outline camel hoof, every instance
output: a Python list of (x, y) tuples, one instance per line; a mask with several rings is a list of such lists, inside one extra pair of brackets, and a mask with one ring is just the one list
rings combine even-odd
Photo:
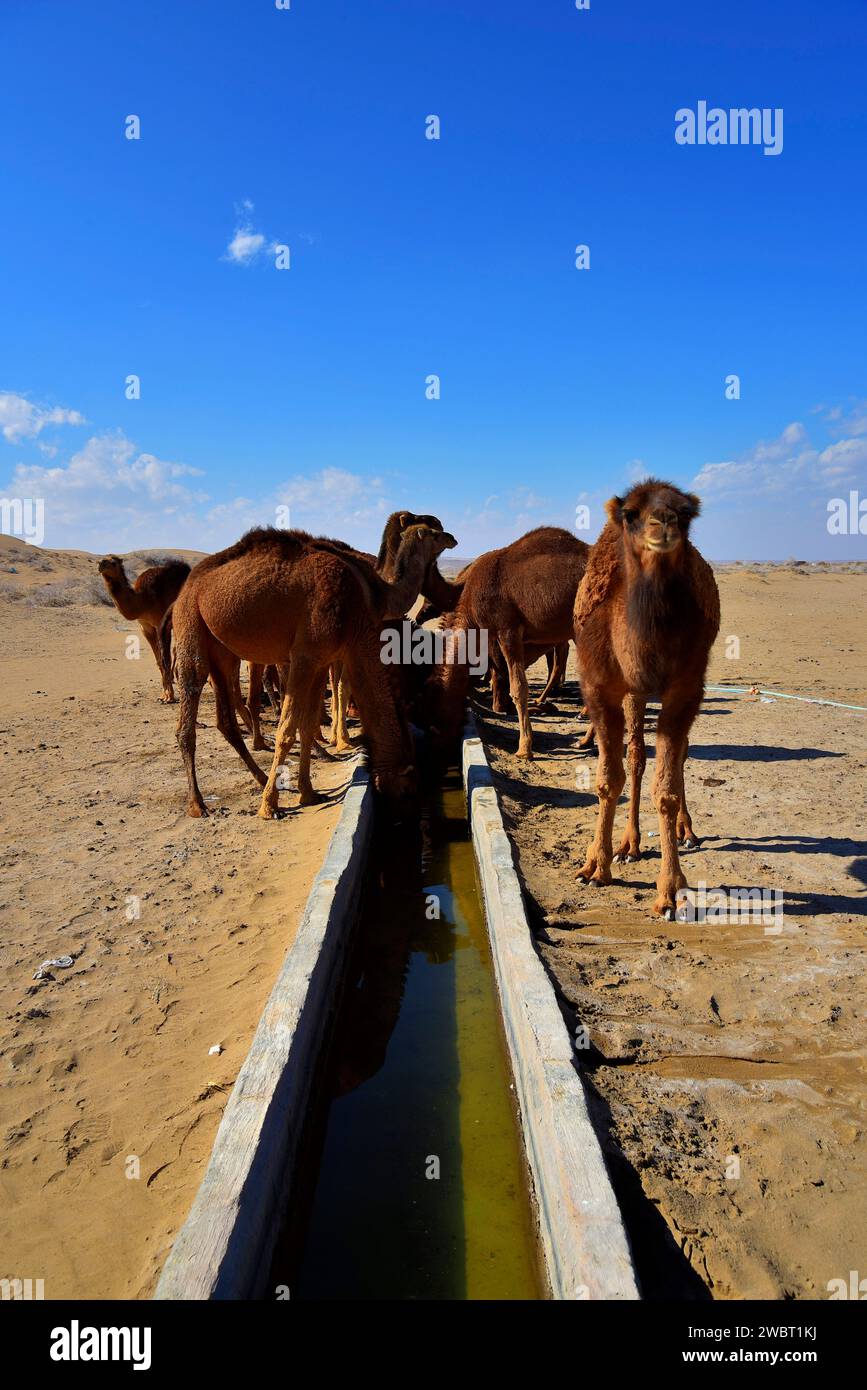
[(304, 807), (314, 805), (322, 802), (324, 798), (321, 794), (312, 789), (309, 791), (304, 791), (300, 792), (298, 802), (298, 807)]
[(671, 921), (675, 921), (675, 912), (674, 908), (670, 906), (666, 906), (662, 910), (660, 914), (664, 920)]
[(699, 842), (697, 838), (689, 836), (680, 841), (680, 843), (684, 849), (691, 849), (699, 847)]
[(258, 817), (266, 820), (277, 819), (277, 813), (279, 808), (276, 804), (272, 805), (263, 802), (260, 807), (257, 813)]
[(187, 810), (188, 816), (195, 818), (206, 818), (209, 813), (205, 807), (196, 803), (189, 803)]
[(269, 745), (264, 738), (259, 738), (258, 740), (254, 739), (251, 746), (253, 751), (273, 751), (272, 745)]
[(620, 851), (613, 857), (613, 862), (617, 864), (638, 862), (640, 858), (640, 852)]
[(524, 749), (518, 748), (516, 756), (524, 760), (530, 761), (534, 761), (534, 755), (532, 749)]

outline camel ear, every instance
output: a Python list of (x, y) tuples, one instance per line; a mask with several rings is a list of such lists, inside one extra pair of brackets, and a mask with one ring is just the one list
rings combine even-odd
[(605, 505), (605, 510), (610, 520), (616, 524), (620, 524), (622, 520), (623, 499), (619, 497), (615, 496), (608, 501)]
[(405, 511), (400, 513), (398, 519), (401, 532), (413, 523), (414, 515), (412, 512)]
[(689, 493), (685, 495), (689, 503), (689, 519), (692, 520), (700, 513), (701, 505), (700, 498), (695, 494)]

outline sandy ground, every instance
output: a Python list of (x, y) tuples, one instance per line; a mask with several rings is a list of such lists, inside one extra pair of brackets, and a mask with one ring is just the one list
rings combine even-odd
[[(200, 783), (218, 813), (198, 822), (184, 815), (185, 783), (174, 736), (176, 709), (160, 705), (157, 671), (146, 643), (140, 660), (125, 659), (125, 635), (138, 630), (110, 607), (96, 605), (101, 589), (92, 555), (36, 550), (3, 536), (0, 540), (0, 629), (4, 679), (0, 691), (0, 748), (6, 771), (2, 809), (2, 890), (0, 894), (0, 1277), (44, 1279), (46, 1298), (146, 1298), (201, 1179), (221, 1113), (334, 827), (347, 778), (346, 761), (314, 761), (313, 779), (328, 801), (270, 824), (255, 817), (259, 790), (215, 729), (209, 690), (200, 711)], [(72, 955), (75, 965), (32, 980), (43, 959)], [(297, 796), (286, 791), (280, 801), (292, 807)]]
[[(822, 706), (710, 691), (692, 732), (687, 796), (701, 846), (682, 857), (689, 885), (778, 889), (784, 896), (783, 924), (661, 921), (650, 914), (658, 857), (650, 756), (642, 796), (643, 860), (615, 868), (615, 883), (606, 889), (587, 887), (575, 879), (593, 830), (595, 761), (574, 751), (580, 732), (574, 679), (557, 700), (558, 714), (535, 717), (536, 761), (518, 761), (515, 718), (488, 716), (483, 729), (541, 950), (573, 1027), (586, 1026), (590, 1047), (578, 1053), (593, 1090), (595, 1114), (633, 1237), (645, 1297), (828, 1298), (828, 1281), (867, 1268), (865, 1147), (864, 926), (867, 909), (867, 714)], [(863, 639), (867, 576), (863, 573), (765, 567), (719, 573), (724, 624), (710, 664), (709, 683), (760, 686), (867, 706), (867, 667)], [(725, 639), (740, 638), (740, 658), (726, 658)], [(619, 810), (614, 846), (625, 817)]]

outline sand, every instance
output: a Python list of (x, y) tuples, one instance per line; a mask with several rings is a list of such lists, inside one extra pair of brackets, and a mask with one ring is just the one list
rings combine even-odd
[[(44, 1279), (46, 1298), (147, 1298), (202, 1175), (219, 1119), (337, 818), (346, 763), (316, 761), (312, 773), (329, 801), (271, 824), (256, 819), (257, 788), (215, 730), (210, 695), (203, 699), (199, 740), (201, 784), (220, 811), (203, 822), (184, 816), (185, 785), (174, 739), (175, 710), (158, 704), (158, 677), (148, 649), (137, 662), (124, 657), (128, 624), (102, 598), (93, 555), (43, 551), (0, 539), (0, 607), (4, 680), (0, 694), (0, 748), (6, 768), (0, 908), (0, 1277)], [(515, 719), (489, 718), (484, 730), (539, 945), (573, 1027), (586, 1024), (591, 1048), (582, 1053), (600, 1131), (632, 1235), (645, 1297), (826, 1298), (828, 1281), (864, 1267), (864, 1036), (856, 1014), (864, 999), (866, 723), (864, 713), (711, 691), (694, 729), (687, 791), (702, 847), (683, 856), (689, 882), (778, 888), (786, 898), (783, 931), (768, 935), (760, 924), (663, 923), (649, 914), (657, 865), (648, 767), (643, 797), (644, 861), (618, 869), (616, 884), (598, 891), (575, 881), (594, 824), (593, 759), (575, 754), (580, 722), (573, 679), (552, 715), (535, 717), (537, 761), (518, 762)], [(763, 567), (722, 571), (723, 629), (711, 663), (711, 682), (763, 686), (867, 706), (867, 667), (861, 642), (867, 575), (847, 568)], [(31, 978), (42, 960), (66, 952), (75, 964), (38, 983)], [(741, 640), (738, 660), (724, 655), (731, 635)]]
[[(867, 714), (815, 705), (710, 691), (693, 730), (686, 791), (701, 847), (682, 855), (688, 883), (778, 889), (785, 897), (781, 932), (759, 923), (665, 923), (651, 915), (658, 858), (650, 756), (641, 800), (644, 860), (615, 868), (615, 884), (599, 890), (575, 880), (595, 821), (595, 755), (582, 759), (574, 749), (580, 732), (574, 680), (557, 700), (557, 714), (534, 717), (536, 761), (518, 761), (515, 718), (488, 716), (482, 725), (539, 945), (572, 1027), (586, 1026), (590, 1049), (579, 1052), (594, 1096), (594, 1114), (630, 1226), (645, 1297), (828, 1298), (828, 1281), (867, 1267), (864, 1212), (867, 1165), (865, 1150), (864, 921), (867, 910)], [(720, 572), (723, 620), (708, 682), (760, 686), (867, 706), (867, 663), (860, 634), (867, 600), (867, 574), (791, 567)], [(740, 659), (727, 659), (725, 638), (740, 637)], [(614, 845), (626, 816), (619, 809)]]
[[(140, 660), (125, 659), (125, 635), (138, 630), (99, 600), (96, 558), (83, 553), (40, 551), (4, 536), (0, 541), (0, 608), (4, 678), (0, 692), (0, 750), (6, 770), (2, 812), (2, 892), (0, 896), (0, 1277), (44, 1279), (45, 1298), (147, 1298), (203, 1174), (217, 1125), (337, 819), (347, 775), (346, 760), (314, 761), (313, 779), (328, 801), (272, 823), (257, 819), (258, 788), (214, 727), (213, 703), (208, 689), (200, 710), (199, 780), (217, 813), (199, 822), (185, 816), (185, 781), (174, 737), (176, 708), (160, 705), (158, 673), (146, 643)], [(67, 954), (75, 963), (39, 982), (31, 978), (43, 960)], [(285, 791), (280, 802), (292, 807), (298, 796)]]

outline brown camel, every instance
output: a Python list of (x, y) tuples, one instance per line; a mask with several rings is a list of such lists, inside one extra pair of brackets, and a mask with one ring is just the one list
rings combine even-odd
[[(401, 599), (414, 582), (411, 557), (421, 554), (424, 566), (431, 560), (442, 537), (422, 526), (419, 535), (408, 532), (400, 544), (395, 585), (385, 584), (365, 561), (348, 553), (340, 544), (313, 538), (302, 532), (254, 528), (235, 545), (197, 564), (175, 606), (174, 623), (180, 702), (178, 739), (189, 783), (188, 812), (195, 817), (207, 814), (195, 773), (196, 715), (202, 687), (210, 674), (216, 694), (218, 727), (264, 790), (259, 814), (268, 819), (278, 811), (278, 775), (298, 731), (301, 742), (298, 781), (301, 806), (316, 800), (310, 779), (310, 758), (327, 670), (333, 662), (344, 661), (359, 705), (370, 746), (374, 785), (400, 803), (416, 790), (412, 745), (392, 670), (380, 660), (380, 608), (396, 595)], [(270, 773), (267, 779), (246, 747), (231, 713), (231, 679), (239, 660), (290, 667)]]
[(409, 527), (415, 525), (425, 525), (436, 531), (443, 531), (442, 522), (437, 517), (426, 514), (418, 514), (408, 511), (394, 512), (389, 516), (385, 524), (378, 554), (375, 561), (369, 556), (377, 572), (388, 582), (394, 578), (394, 566), (402, 534)]
[[(349, 561), (355, 556), (373, 565), (375, 577), (373, 595), (374, 604), (383, 621), (403, 616), (416, 601), (427, 573), (434, 566), (439, 555), (457, 545), (455, 538), (443, 530), (440, 521), (434, 516), (424, 517), (405, 511), (392, 514), (387, 520), (376, 562), (366, 553), (355, 551), (341, 542), (332, 542)], [(331, 672), (332, 706), (331, 743), (339, 751), (347, 751), (354, 746), (346, 727), (351, 691), (339, 666), (335, 665)]]
[(160, 627), (166, 614), (177, 597), (190, 572), (190, 566), (181, 561), (171, 561), (145, 569), (130, 586), (122, 559), (116, 555), (111, 555), (99, 561), (98, 570), (115, 605), (124, 618), (137, 621), (152, 651), (162, 678), (163, 688), (162, 703), (174, 703), (171, 665), (164, 664), (159, 637)]
[(623, 765), (624, 700), (631, 696), (634, 702), (627, 711), (630, 722), (631, 821), (620, 852), (624, 859), (638, 851), (637, 824), (639, 791), (643, 766), (643, 706), (648, 699), (662, 701), (657, 728), (654, 797), (659, 816), (662, 861), (654, 910), (671, 920), (675, 914), (677, 890), (685, 886), (677, 849), (678, 821), (684, 838), (693, 838), (683, 793), (683, 765), (687, 753), (689, 730), (701, 703), (708, 657), (720, 623), (719, 595), (711, 568), (689, 540), (689, 526), (701, 507), (698, 498), (662, 481), (650, 479), (634, 487), (624, 499), (615, 497), (607, 503), (608, 521), (592, 550), (575, 605), (575, 638), (582, 689), (599, 745), (597, 788), (599, 806), (596, 833), (579, 876), (600, 885), (611, 883), (612, 837), (615, 808), (625, 781)]
[[(589, 547), (564, 528), (539, 527), (505, 547), (477, 557), (466, 575), (454, 619), (455, 628), (486, 630), (491, 654), (492, 683), (495, 705), (502, 704), (501, 675), (495, 653), (498, 646), (508, 672), (510, 693), (517, 709), (520, 728), (518, 757), (533, 758), (526, 668), (549, 649), (561, 647), (570, 639), (575, 595), (585, 570)], [(468, 663), (447, 663), (436, 670), (429, 684), (426, 719), (448, 740), (460, 732), (469, 672)]]

